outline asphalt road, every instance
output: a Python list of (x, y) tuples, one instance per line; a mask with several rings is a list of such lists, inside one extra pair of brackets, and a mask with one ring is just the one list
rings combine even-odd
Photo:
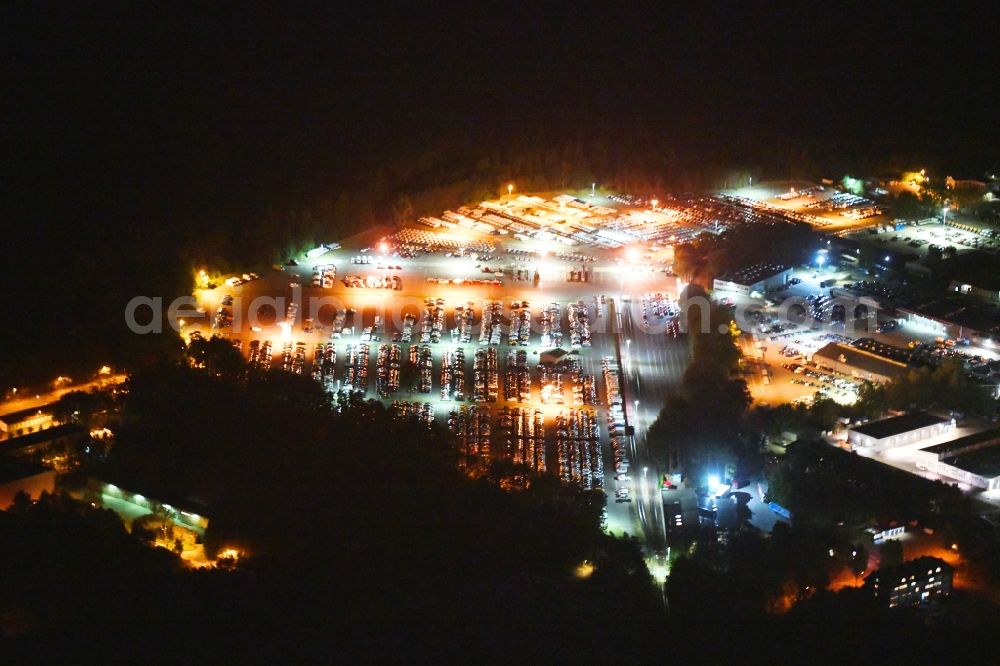
[(124, 374), (104, 375), (95, 380), (85, 383), (66, 385), (48, 392), (39, 394), (31, 394), (27, 396), (14, 398), (0, 403), (0, 415), (4, 415), (49, 404), (56, 401), (65, 394), (74, 391), (89, 391), (106, 387), (115, 384), (120, 384), (128, 378)]

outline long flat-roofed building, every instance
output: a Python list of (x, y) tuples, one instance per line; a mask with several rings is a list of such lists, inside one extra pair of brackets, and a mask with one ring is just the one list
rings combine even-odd
[(1000, 440), (996, 439), (991, 443), (940, 452), (920, 451), (916, 457), (916, 468), (933, 472), (937, 474), (986, 491), (1000, 491)]
[(813, 353), (812, 360), (816, 364), (859, 379), (881, 383), (885, 383), (904, 375), (909, 371), (909, 367), (906, 363), (896, 360), (862, 349), (838, 343), (830, 343)]
[(771, 289), (786, 285), (792, 270), (790, 266), (784, 265), (763, 263), (747, 267), (733, 273), (724, 275), (714, 279), (713, 286), (714, 290), (735, 292), (744, 295), (749, 295), (753, 292), (765, 293)]
[(907, 414), (871, 422), (849, 429), (848, 434), (848, 441), (855, 448), (863, 448), (871, 452), (877, 453), (894, 447), (916, 443), (947, 432), (954, 428), (953, 420), (933, 415), (926, 412), (912, 412)]
[(17, 437), (49, 428), (59, 424), (53, 419), (52, 405), (48, 404), (11, 413), (0, 416), (0, 439)]

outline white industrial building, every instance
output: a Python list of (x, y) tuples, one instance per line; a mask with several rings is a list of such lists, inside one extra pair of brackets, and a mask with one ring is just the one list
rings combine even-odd
[(995, 428), (923, 449), (915, 453), (915, 464), (918, 469), (930, 471), (941, 476), (964, 483), (972, 487), (990, 491), (1000, 490), (1000, 429)]
[(956, 426), (952, 419), (940, 417), (924, 412), (912, 412), (907, 414), (871, 422), (849, 429), (848, 434), (848, 441), (856, 449), (862, 448), (871, 453), (878, 453), (899, 446), (917, 443), (950, 431)]

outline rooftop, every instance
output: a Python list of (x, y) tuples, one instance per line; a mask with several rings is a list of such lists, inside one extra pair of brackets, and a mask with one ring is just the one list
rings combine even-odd
[(948, 419), (920, 411), (872, 422), (852, 428), (851, 430), (878, 440), (919, 429), (948, 422)]
[(751, 285), (766, 280), (790, 269), (790, 266), (781, 264), (761, 263), (742, 268), (730, 274), (725, 275), (721, 278), (738, 284)]
[(895, 361), (906, 363), (910, 362), (912, 355), (910, 350), (881, 342), (872, 338), (859, 338), (851, 342), (851, 346), (870, 352), (878, 356)]
[(987, 447), (941, 459), (944, 463), (982, 477), (990, 479), (1000, 476), (1000, 447)]
[(991, 331), (1000, 325), (1000, 309), (995, 304), (979, 302), (973, 298), (954, 294), (950, 294), (942, 298), (901, 309), (914, 312), (920, 315), (946, 323), (952, 323), (971, 328), (978, 331)]
[(889, 359), (868, 351), (837, 343), (830, 343), (813, 353), (813, 357), (846, 364), (863, 371), (888, 377), (894, 377), (902, 375), (909, 371), (909, 367), (904, 363)]
[(38, 463), (7, 457), (0, 457), (0, 483), (5, 483), (16, 480), (34, 476), (45, 472), (49, 469)]
[(21, 410), (0, 416), (0, 421), (9, 424), (18, 423), (39, 413), (46, 414), (52, 414), (52, 410), (53, 404), (48, 404)]
[(67, 436), (82, 435), (87, 435), (86, 429), (79, 425), (75, 424), (64, 424), (6, 440), (0, 443), (0, 453), (7, 453), (48, 441)]
[(995, 441), (1000, 445), (1000, 428), (994, 428), (945, 442), (923, 449), (924, 451), (938, 455), (946, 454), (950, 452), (957, 452), (972, 446), (989, 443)]

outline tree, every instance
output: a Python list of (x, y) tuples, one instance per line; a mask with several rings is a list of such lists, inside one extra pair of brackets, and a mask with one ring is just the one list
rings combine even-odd
[(414, 217), (414, 211), (412, 203), (409, 196), (401, 195), (392, 209), (392, 218), (395, 224), (401, 226), (412, 221)]
[(53, 417), (61, 423), (78, 423), (89, 429), (101, 424), (106, 415), (114, 408), (114, 399), (108, 390), (93, 390), (88, 392), (82, 391), (71, 391), (61, 396), (53, 408)]
[(902, 564), (904, 559), (904, 551), (902, 542), (895, 539), (890, 539), (882, 543), (880, 547), (880, 557), (879, 559), (881, 568)]
[(690, 243), (685, 243), (675, 247), (674, 252), (673, 270), (675, 274), (685, 281), (690, 282), (703, 266), (703, 257), (696, 247)]
[(229, 341), (218, 336), (213, 336), (209, 339), (199, 338), (191, 341), (186, 348), (186, 352), (192, 363), (197, 367), (204, 368), (214, 376), (230, 380), (238, 378), (243, 372), (245, 368), (245, 363), (242, 356)]
[(892, 209), (894, 215), (899, 218), (906, 220), (916, 220), (921, 219), (927, 216), (932, 212), (932, 208), (931, 204), (912, 192), (904, 191), (897, 196)]

